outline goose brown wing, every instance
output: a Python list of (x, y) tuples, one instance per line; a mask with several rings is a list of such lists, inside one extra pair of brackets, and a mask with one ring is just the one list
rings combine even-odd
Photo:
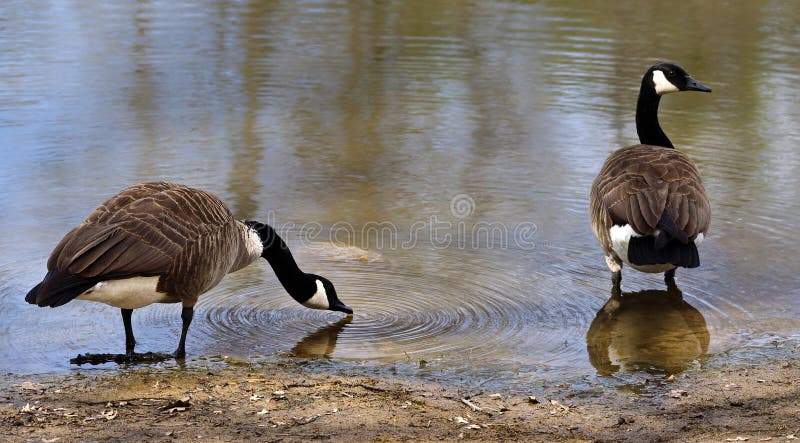
[(102, 204), (80, 225), (66, 235), (52, 253), (48, 262), (48, 270), (57, 269), (88, 278), (102, 276), (110, 278), (118, 278), (134, 275), (156, 275), (169, 273), (174, 263), (186, 247), (202, 236), (215, 232), (233, 221), (229, 211), (221, 201), (211, 194), (184, 186), (165, 182), (153, 182), (131, 186)]
[(692, 239), (709, 228), (710, 208), (698, 170), (686, 155), (675, 149), (644, 145), (636, 145), (618, 150), (609, 157), (593, 185), (594, 210), (606, 213), (606, 224), (630, 224), (639, 234), (647, 234), (656, 229), (662, 215), (665, 211), (676, 227)]

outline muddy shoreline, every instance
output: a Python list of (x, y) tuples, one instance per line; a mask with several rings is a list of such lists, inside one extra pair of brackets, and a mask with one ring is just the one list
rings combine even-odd
[(31, 377), (5, 374), (0, 395), (0, 440), (5, 441), (294, 441), (324, 440), (341, 441), (722, 441), (789, 441), (800, 435), (800, 368), (789, 355), (767, 361), (694, 370), (672, 376), (641, 374), (642, 387), (638, 392), (605, 385), (532, 387), (526, 392), (491, 392), (465, 385), (441, 384), (410, 378), (325, 373), (307, 370), (307, 360), (252, 363), (231, 361), (229, 365), (160, 371), (143, 366), (135, 369), (77, 377), (60, 375)]

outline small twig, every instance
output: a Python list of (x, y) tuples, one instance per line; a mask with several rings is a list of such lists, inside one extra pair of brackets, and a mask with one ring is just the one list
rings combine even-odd
[(141, 400), (161, 401), (165, 401), (172, 400), (166, 398), (144, 397), (136, 397), (138, 398), (115, 399), (113, 400), (91, 401), (75, 400), (79, 403), (89, 405), (106, 404), (110, 402), (131, 402)]
[(310, 387), (308, 388), (320, 386), (320, 384), (318, 383), (311, 384), (299, 383), (292, 383), (290, 384), (284, 385), (284, 389), (288, 389), (300, 387)]
[(377, 387), (359, 383), (354, 383), (356, 384), (350, 384), (344, 385), (342, 386), (349, 387), (361, 387), (365, 389), (370, 391), (381, 392), (388, 392), (389, 390)]
[(296, 418), (294, 420), (297, 425), (305, 425), (313, 422), (317, 420), (322, 416), (318, 414), (316, 415), (305, 418), (301, 420)]
[(471, 408), (475, 411), (484, 412), (484, 410), (480, 407), (474, 403), (465, 398), (462, 398), (461, 401), (463, 403)]

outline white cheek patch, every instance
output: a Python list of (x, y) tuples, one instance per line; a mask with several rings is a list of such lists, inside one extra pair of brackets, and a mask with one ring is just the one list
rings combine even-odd
[(309, 308), (314, 309), (326, 310), (330, 308), (326, 291), (323, 284), (320, 280), (316, 280), (317, 289), (310, 299), (303, 303), (303, 305)]
[(661, 70), (654, 70), (653, 73), (653, 81), (655, 88), (655, 90), (658, 95), (662, 95), (674, 92), (678, 92), (679, 90), (675, 85), (668, 81), (664, 74)]

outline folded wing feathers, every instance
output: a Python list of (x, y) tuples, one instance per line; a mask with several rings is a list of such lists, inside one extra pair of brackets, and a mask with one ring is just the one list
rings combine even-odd
[(610, 239), (608, 235), (610, 223), (629, 224), (639, 233), (646, 234), (655, 230), (665, 210), (676, 226), (691, 240), (699, 233), (707, 231), (710, 217), (710, 209), (698, 170), (686, 155), (675, 149), (641, 145), (636, 145), (618, 150), (609, 157), (593, 184), (590, 201), (593, 228), (598, 238), (606, 249), (610, 251)]
[(192, 284), (192, 290), (205, 291), (209, 283), (217, 283), (227, 272), (239, 252), (238, 231), (229, 210), (218, 198), (206, 192), (167, 182), (152, 182), (131, 186), (102, 204), (80, 225), (68, 233), (54, 250), (48, 262), (48, 270), (60, 269), (87, 278), (101, 276), (116, 278), (132, 275), (171, 275), (175, 281), (173, 290), (183, 290), (186, 283), (177, 276), (185, 276), (189, 279), (204, 275), (208, 281), (199, 281)]

